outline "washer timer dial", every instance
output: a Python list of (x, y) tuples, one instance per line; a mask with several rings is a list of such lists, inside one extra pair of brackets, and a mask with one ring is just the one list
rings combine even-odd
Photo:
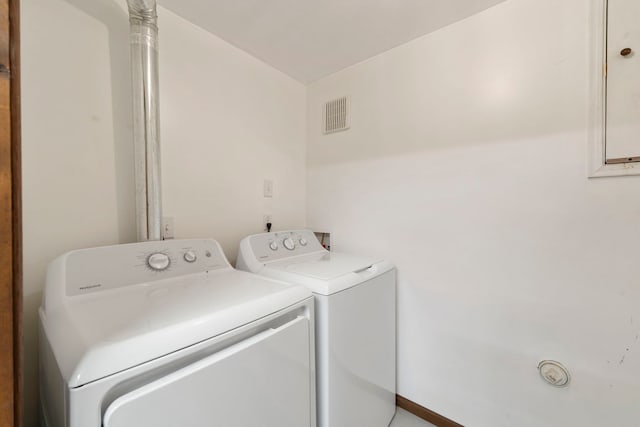
[(162, 271), (168, 268), (170, 264), (170, 260), (169, 256), (163, 253), (157, 252), (159, 253), (154, 253), (150, 255), (147, 259), (147, 264), (152, 270), (157, 271)]

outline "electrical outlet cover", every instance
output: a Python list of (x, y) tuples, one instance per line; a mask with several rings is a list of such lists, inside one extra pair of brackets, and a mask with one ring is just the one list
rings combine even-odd
[(162, 226), (162, 239), (164, 240), (171, 239), (175, 238), (174, 221), (174, 218), (172, 217), (163, 217)]

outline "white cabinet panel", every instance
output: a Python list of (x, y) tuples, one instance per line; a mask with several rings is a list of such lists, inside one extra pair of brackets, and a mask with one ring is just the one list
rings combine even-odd
[(103, 426), (108, 427), (198, 427), (214, 426), (225, 427), (253, 427), (258, 426), (299, 427), (312, 425), (312, 390), (309, 339), (309, 320), (302, 316), (278, 328), (263, 332), (118, 398), (106, 410)]
[[(606, 142), (606, 158), (608, 162), (614, 159), (621, 161), (640, 156), (640, 0), (608, 0), (607, 37)], [(623, 49), (631, 48), (631, 53), (624, 55)]]

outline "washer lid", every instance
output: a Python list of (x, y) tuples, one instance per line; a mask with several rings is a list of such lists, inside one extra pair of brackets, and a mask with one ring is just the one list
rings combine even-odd
[(315, 254), (298, 258), (293, 258), (279, 263), (269, 264), (273, 268), (279, 268), (291, 273), (302, 275), (321, 280), (331, 280), (350, 273), (355, 273), (363, 271), (380, 261), (376, 259), (354, 256), (349, 254), (325, 252), (320, 254)]
[(322, 251), (316, 253), (294, 257), (266, 264), (259, 273), (274, 278), (292, 283), (301, 284), (309, 288), (312, 292), (322, 295), (330, 295), (357, 285), (394, 268), (389, 262), (366, 257), (355, 256), (347, 254)]
[(162, 356), (224, 333), (295, 304), (311, 296), (309, 289), (264, 278), (228, 267), (227, 268), (76, 296), (66, 304), (39, 310), (42, 324), (64, 378), (70, 387), (77, 387)]

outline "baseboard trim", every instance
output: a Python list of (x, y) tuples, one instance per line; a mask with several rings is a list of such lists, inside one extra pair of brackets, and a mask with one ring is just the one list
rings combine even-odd
[(464, 427), (464, 426), (449, 419), (426, 408), (400, 395), (396, 395), (396, 405), (401, 408), (430, 423), (438, 427)]

